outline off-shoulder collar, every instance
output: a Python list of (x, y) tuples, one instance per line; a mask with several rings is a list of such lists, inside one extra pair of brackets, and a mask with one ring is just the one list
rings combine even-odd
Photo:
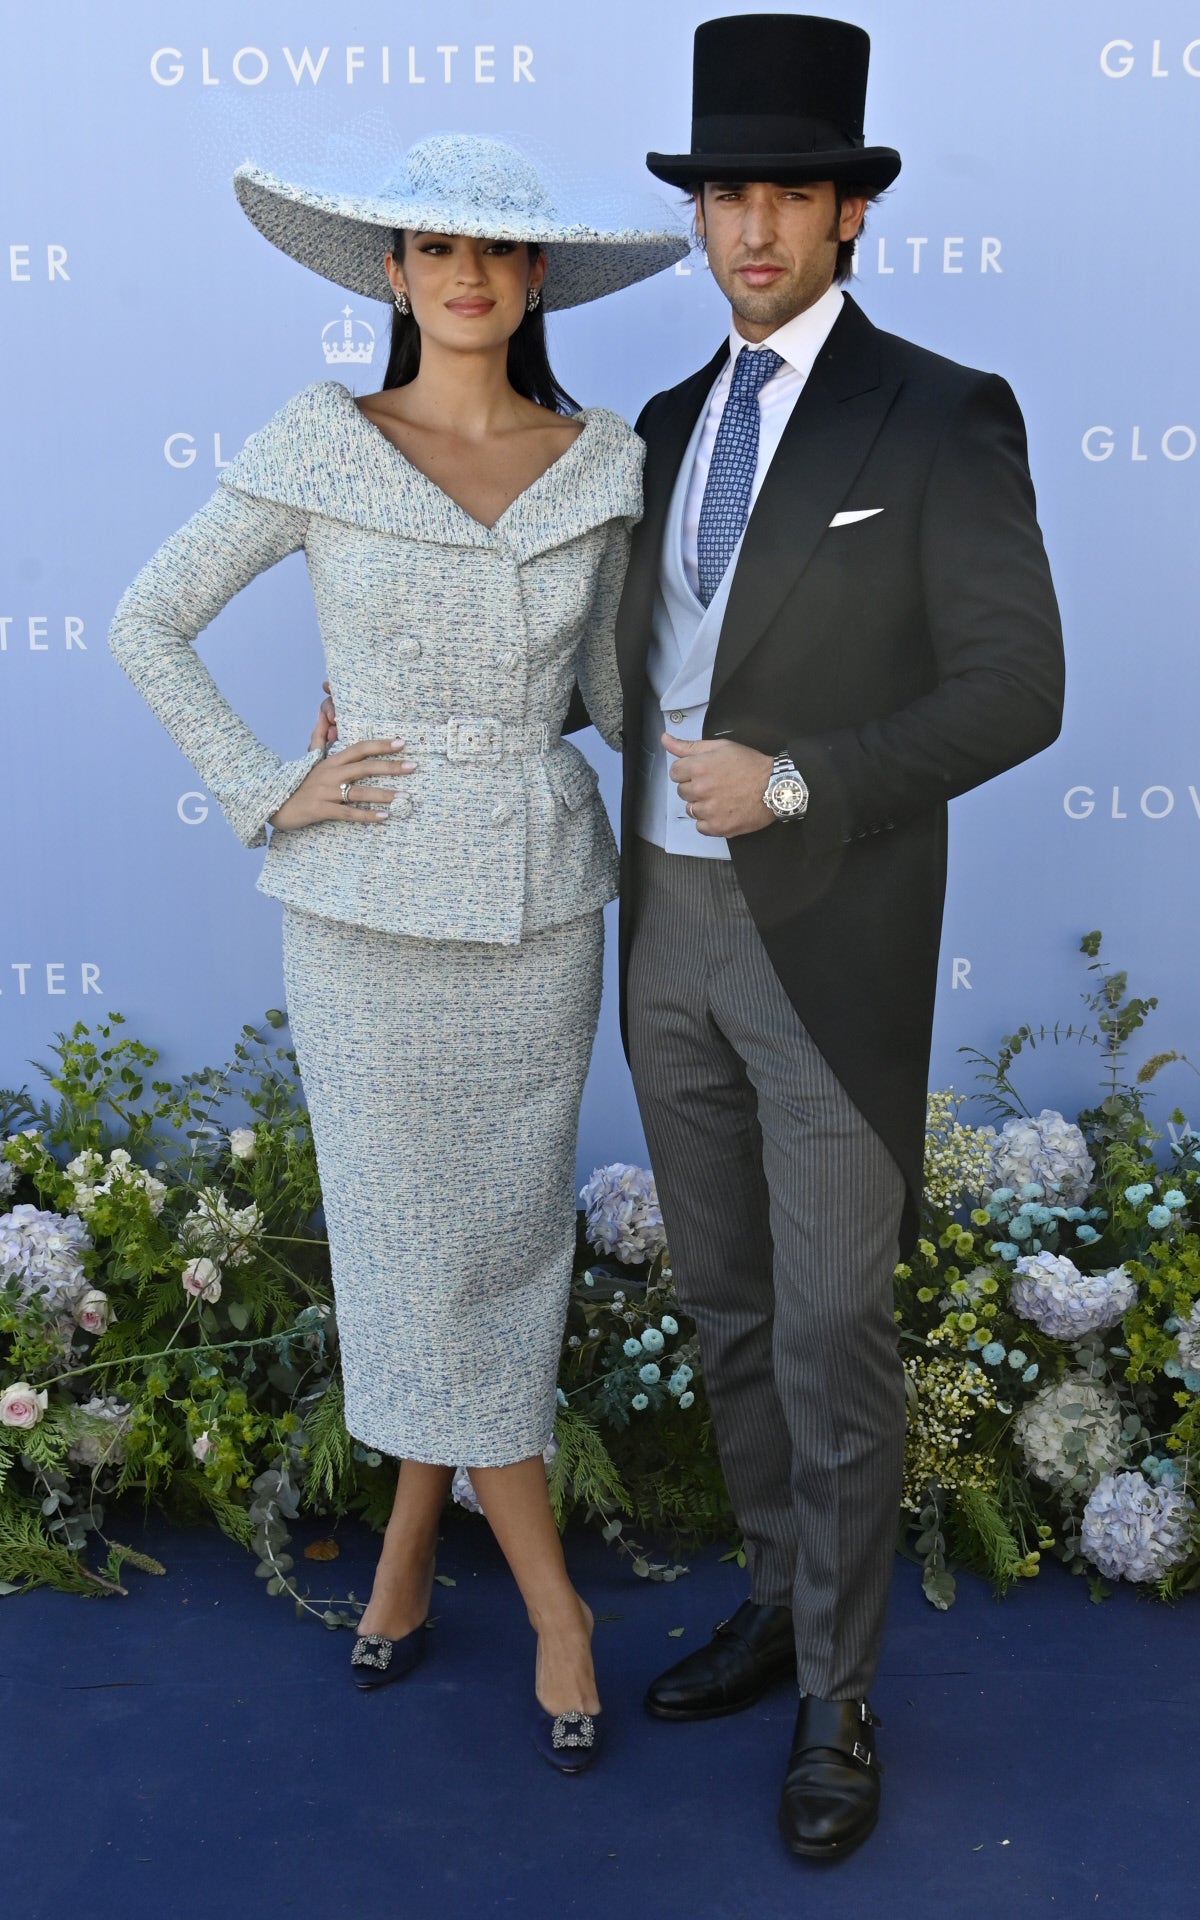
[(619, 415), (600, 407), (581, 411), (582, 429), (567, 449), (513, 501), (491, 529), (475, 519), (407, 458), (360, 410), (348, 389), (339, 382), (321, 382), (302, 390), (249, 441), (222, 476), (225, 485), (314, 514), (405, 538), (461, 547), (503, 550), (521, 558), (562, 545), (611, 518), (640, 518), (642, 443)]

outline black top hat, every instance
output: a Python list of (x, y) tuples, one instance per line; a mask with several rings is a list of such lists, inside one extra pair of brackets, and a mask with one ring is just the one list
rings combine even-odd
[(647, 154), (647, 167), (660, 179), (682, 187), (702, 180), (803, 182), (823, 179), (880, 189), (892, 184), (902, 163), (895, 149), (864, 145), (863, 124), (870, 46), (868, 33), (855, 25), (822, 17), (791, 14), (748, 14), (707, 21), (696, 29), (694, 49), (692, 152), (682, 155)]

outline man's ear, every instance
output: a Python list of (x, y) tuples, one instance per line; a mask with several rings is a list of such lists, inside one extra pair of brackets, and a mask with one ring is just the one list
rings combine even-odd
[(694, 225), (697, 238), (702, 247), (706, 244), (706, 236), (704, 218), (704, 190), (702, 185), (693, 193)]

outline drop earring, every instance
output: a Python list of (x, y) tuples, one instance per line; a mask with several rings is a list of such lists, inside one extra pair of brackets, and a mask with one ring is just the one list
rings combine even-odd
[(526, 307), (527, 313), (532, 314), (539, 308), (541, 301), (541, 294), (540, 289), (531, 287), (528, 292)]
[(402, 289), (395, 295), (394, 302), (396, 310), (401, 317), (408, 317), (411, 311), (407, 292)]

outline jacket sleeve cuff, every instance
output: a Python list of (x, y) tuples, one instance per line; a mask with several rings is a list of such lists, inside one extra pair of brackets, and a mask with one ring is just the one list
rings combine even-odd
[(230, 794), (218, 795), (223, 811), (240, 840), (249, 848), (266, 844), (266, 829), (269, 819), (297, 789), (313, 766), (325, 757), (323, 749), (315, 749), (298, 758), (281, 762), (272, 756), (272, 765), (258, 778)]

